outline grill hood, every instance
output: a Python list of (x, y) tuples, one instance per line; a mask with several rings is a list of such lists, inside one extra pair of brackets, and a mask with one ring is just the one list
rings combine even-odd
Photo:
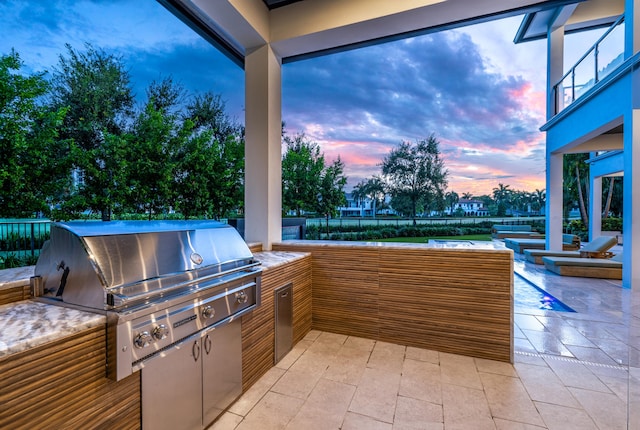
[(170, 297), (182, 291), (197, 289), (202, 282), (225, 273), (244, 269), (256, 264), (247, 245), (235, 229), (229, 225), (214, 221), (110, 221), (106, 222), (72, 222), (52, 224), (50, 239), (43, 247), (35, 269), (35, 274), (41, 284), (40, 293), (45, 297), (54, 298), (63, 302), (102, 310), (133, 308), (163, 297)]

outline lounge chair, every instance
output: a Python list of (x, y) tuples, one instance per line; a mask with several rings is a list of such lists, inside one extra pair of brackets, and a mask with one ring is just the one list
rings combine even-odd
[(622, 279), (622, 252), (610, 258), (551, 257), (553, 256), (547, 256), (542, 258), (546, 269), (563, 276), (587, 277), (594, 278), (617, 279)]
[[(505, 238), (504, 241), (506, 247), (513, 250), (518, 253), (522, 254), (525, 249), (536, 249), (545, 250), (545, 239), (521, 238)], [(579, 236), (571, 234), (563, 234), (563, 250), (567, 251), (580, 249), (580, 240)]]
[(497, 239), (503, 239), (507, 237), (532, 238), (539, 238), (543, 235), (537, 232), (532, 230), (532, 225), (520, 225), (500, 224), (496, 224), (498, 225), (493, 225), (491, 230), (492, 238)]
[(546, 256), (559, 257), (573, 257), (577, 258), (584, 257), (611, 257), (607, 253), (610, 248), (617, 244), (617, 240), (615, 237), (605, 236), (601, 236), (584, 245), (579, 251), (568, 251), (536, 249), (525, 249), (524, 254), (527, 261), (537, 264), (544, 264), (542, 258)]

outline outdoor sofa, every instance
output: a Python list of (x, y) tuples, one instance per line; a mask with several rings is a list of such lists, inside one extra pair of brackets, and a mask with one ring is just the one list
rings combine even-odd
[(594, 278), (615, 279), (622, 279), (622, 252), (609, 258), (552, 257), (554, 256), (547, 256), (542, 258), (546, 269), (563, 276), (586, 277)]
[[(518, 253), (522, 254), (525, 249), (537, 249), (544, 250), (546, 244), (544, 238), (518, 238), (508, 237), (504, 239), (504, 241), (506, 247), (513, 250)], [(563, 234), (563, 250), (565, 251), (580, 250), (580, 240), (579, 236), (571, 234)]]
[(617, 244), (617, 240), (615, 237), (605, 236), (601, 236), (589, 242), (577, 251), (564, 251), (556, 250), (534, 249), (525, 249), (524, 254), (527, 261), (537, 264), (544, 264), (543, 257), (572, 257), (576, 258), (587, 257), (596, 257), (607, 258), (613, 256), (609, 251), (610, 248)]
[(491, 230), (492, 238), (497, 239), (503, 239), (507, 237), (532, 238), (540, 238), (541, 234), (532, 230), (532, 225), (505, 225), (501, 224), (499, 225), (493, 225)]

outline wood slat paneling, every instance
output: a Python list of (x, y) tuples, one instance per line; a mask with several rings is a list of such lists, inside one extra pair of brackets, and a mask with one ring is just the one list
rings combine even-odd
[(0, 305), (12, 303), (28, 299), (30, 298), (30, 288), (28, 284), (24, 286), (19, 286), (8, 288), (0, 289)]
[(513, 257), (511, 251), (474, 250), (361, 246), (310, 242), (273, 244), (273, 250), (312, 252), (312, 270), (312, 312), (314, 329), (380, 340), (459, 354), (504, 361), (513, 361)]
[(288, 284), (293, 283), (293, 340), (294, 344), (303, 338), (311, 329), (312, 320), (311, 315), (311, 256), (306, 256), (293, 262), (265, 269), (262, 274), (261, 295), (262, 302), (260, 306), (252, 312), (242, 317), (243, 380), (243, 391), (245, 391), (252, 385), (274, 365), (275, 331), (275, 289)]
[(0, 374), (2, 378), (0, 385), (0, 428), (23, 429), (75, 429), (79, 428), (106, 429), (140, 429), (140, 375), (136, 373), (118, 382), (111, 381), (105, 377), (105, 327), (96, 327), (55, 342), (12, 355), (0, 360)]

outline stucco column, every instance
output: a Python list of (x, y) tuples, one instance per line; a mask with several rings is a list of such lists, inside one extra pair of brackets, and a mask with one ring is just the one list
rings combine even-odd
[(552, 87), (560, 81), (564, 73), (564, 26), (552, 27), (548, 32), (547, 43), (547, 94), (547, 119), (551, 119), (556, 113), (556, 97), (562, 101), (562, 94), (556, 95)]
[(264, 250), (271, 250), (271, 243), (281, 241), (282, 222), (281, 137), (281, 62), (269, 45), (265, 45), (245, 56), (245, 125), (246, 129), (245, 164), (245, 238), (246, 242), (261, 242)]
[(563, 155), (556, 153), (547, 153), (546, 190), (546, 224), (545, 228), (546, 238), (546, 249), (555, 250), (562, 250), (563, 218)]
[(593, 170), (590, 166), (590, 179), (589, 212), (589, 240), (592, 240), (602, 234), (602, 176), (596, 177), (593, 172)]

